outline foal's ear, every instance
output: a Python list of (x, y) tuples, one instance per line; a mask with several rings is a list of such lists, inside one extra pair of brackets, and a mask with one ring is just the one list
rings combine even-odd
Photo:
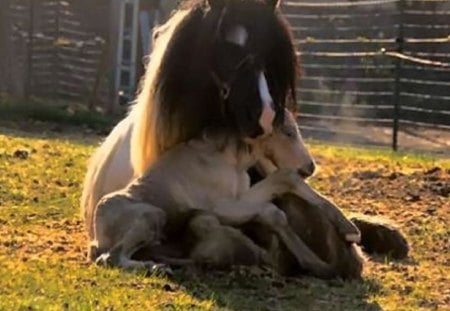
[(273, 8), (273, 9), (277, 9), (279, 7), (281, 0), (265, 0), (266, 4)]
[(213, 9), (221, 9), (226, 5), (227, 1), (228, 0), (208, 0), (208, 3), (212, 10)]

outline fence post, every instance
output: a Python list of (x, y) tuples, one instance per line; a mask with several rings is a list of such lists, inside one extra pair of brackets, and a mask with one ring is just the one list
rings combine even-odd
[(34, 17), (35, 13), (34, 10), (35, 0), (29, 0), (29, 21), (28, 34), (27, 57), (27, 68), (25, 81), (25, 98), (29, 98), (31, 91), (32, 80), (33, 68), (33, 62), (34, 28)]
[(54, 59), (53, 60), (53, 95), (55, 99), (58, 98), (60, 87), (59, 77), (58, 75), (60, 71), (60, 61), (59, 57), (60, 41), (60, 28), (61, 20), (60, 22), (61, 14), (61, 1), (59, 0), (55, 2), (54, 23), (54, 38), (52, 46)]
[[(400, 92), (401, 84), (402, 59), (396, 57), (395, 75), (394, 94), (394, 109), (392, 139), (392, 149), (397, 152), (398, 146), (398, 138), (399, 124), (401, 105), (401, 96)], [(404, 35), (404, 30), (403, 26), (404, 22), (403, 20), (404, 12), (404, 0), (400, 0), (398, 4), (399, 20), (398, 32), (396, 40), (398, 53), (403, 53)]]

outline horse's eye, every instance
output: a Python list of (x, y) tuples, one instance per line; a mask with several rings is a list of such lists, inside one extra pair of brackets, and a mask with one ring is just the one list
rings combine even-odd
[(221, 95), (224, 100), (228, 99), (230, 92), (230, 87), (228, 85), (224, 84), (222, 87), (221, 91)]

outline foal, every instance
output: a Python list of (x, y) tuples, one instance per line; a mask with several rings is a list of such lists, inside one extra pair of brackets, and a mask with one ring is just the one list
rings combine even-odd
[[(335, 206), (308, 186), (297, 171), (298, 166), (295, 145), (299, 148), (303, 146), (295, 120), (291, 114), (286, 112), (284, 122), (269, 136), (242, 141), (232, 136), (212, 133), (179, 145), (166, 153), (141, 177), (135, 180), (124, 189), (107, 195), (101, 199), (94, 211), (94, 238), (91, 259), (124, 268), (154, 267), (153, 261), (143, 262), (132, 260), (131, 256), (141, 247), (156, 245), (174, 237), (183, 238), (180, 232), (187, 224), (191, 226), (202, 226), (204, 222), (198, 221), (198, 217), (210, 216), (217, 218), (218, 223), (230, 226), (240, 226), (251, 221), (259, 223), (275, 233), (279, 239), (294, 256), (298, 264), (317, 276), (328, 277), (332, 275), (330, 267), (308, 248), (289, 225), (285, 213), (270, 201), (286, 193), (293, 193), (317, 208), (321, 208), (341, 235), (349, 242), (357, 242), (359, 238), (359, 231)], [(281, 169), (270, 174), (265, 179), (251, 187), (247, 170), (262, 158)], [(291, 142), (290, 148), (286, 148), (286, 140)]]

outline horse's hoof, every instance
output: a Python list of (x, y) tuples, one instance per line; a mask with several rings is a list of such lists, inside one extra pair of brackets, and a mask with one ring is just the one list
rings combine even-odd
[(345, 234), (345, 239), (347, 242), (359, 244), (361, 241), (361, 234), (359, 233), (348, 233), (350, 234)]
[(359, 229), (351, 220), (344, 218), (340, 221), (340, 222), (336, 224), (338, 231), (342, 237), (346, 242), (359, 244), (361, 240), (361, 233)]
[(110, 253), (104, 253), (97, 257), (96, 261), (95, 259), (95, 264), (99, 266), (108, 267), (112, 267), (113, 265), (112, 258)]
[(146, 263), (146, 268), (149, 273), (154, 276), (158, 276), (163, 277), (173, 276), (173, 271), (168, 265), (160, 263), (156, 264), (153, 262), (148, 262), (150, 263)]

